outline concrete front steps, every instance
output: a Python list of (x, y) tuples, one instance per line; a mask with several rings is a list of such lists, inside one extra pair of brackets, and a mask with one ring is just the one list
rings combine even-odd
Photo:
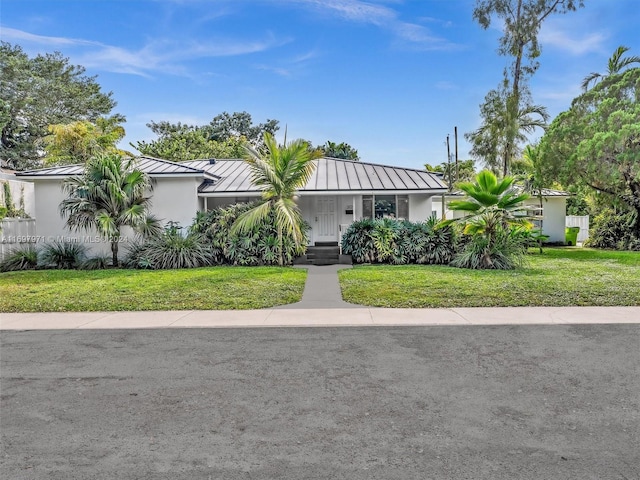
[(352, 264), (352, 259), (351, 255), (340, 255), (340, 248), (337, 242), (316, 242), (314, 246), (307, 247), (307, 254), (295, 259), (294, 264), (301, 265), (319, 265)]

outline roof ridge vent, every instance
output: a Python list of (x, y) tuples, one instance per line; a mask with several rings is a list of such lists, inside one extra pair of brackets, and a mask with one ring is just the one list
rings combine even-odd
[(209, 158), (208, 161), (209, 165), (214, 165), (216, 163), (216, 159), (214, 158)]

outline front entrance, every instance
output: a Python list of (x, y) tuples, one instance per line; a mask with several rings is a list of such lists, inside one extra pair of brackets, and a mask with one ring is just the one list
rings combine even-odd
[(336, 214), (336, 197), (330, 196), (317, 196), (315, 204), (315, 213), (313, 226), (313, 242), (338, 242), (338, 228)]

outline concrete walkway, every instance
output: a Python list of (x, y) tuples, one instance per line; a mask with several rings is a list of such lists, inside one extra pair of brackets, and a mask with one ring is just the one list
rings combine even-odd
[(353, 267), (350, 265), (329, 265), (325, 266), (306, 265), (294, 267), (308, 270), (307, 278), (303, 294), (301, 301), (296, 303), (282, 306), (275, 308), (282, 309), (316, 309), (357, 308), (361, 306), (345, 302), (342, 298), (341, 290), (337, 274), (339, 270), (347, 269)]
[(299, 268), (308, 268), (308, 276), (301, 302), (293, 304), (262, 310), (176, 311), (30, 313), (0, 313), (0, 329), (11, 330), (68, 329), (175, 328), (295, 327), (364, 326), (494, 325), (585, 324), (640, 323), (640, 306), (632, 307), (531, 307), (412, 309), (400, 308), (396, 309), (367, 307), (350, 304), (342, 300), (337, 274), (338, 270), (351, 267), (344, 265), (327, 266), (305, 266)]

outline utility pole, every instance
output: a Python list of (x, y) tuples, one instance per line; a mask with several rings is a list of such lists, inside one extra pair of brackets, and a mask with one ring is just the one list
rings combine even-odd
[(452, 189), (453, 179), (452, 179), (451, 158), (450, 147), (449, 134), (447, 134), (447, 142), (446, 140), (447, 148), (447, 164), (448, 176), (449, 190), (451, 193)]
[(459, 182), (459, 168), (458, 147), (458, 141), (457, 126), (454, 127), (455, 145), (455, 157), (456, 177), (456, 183)]

